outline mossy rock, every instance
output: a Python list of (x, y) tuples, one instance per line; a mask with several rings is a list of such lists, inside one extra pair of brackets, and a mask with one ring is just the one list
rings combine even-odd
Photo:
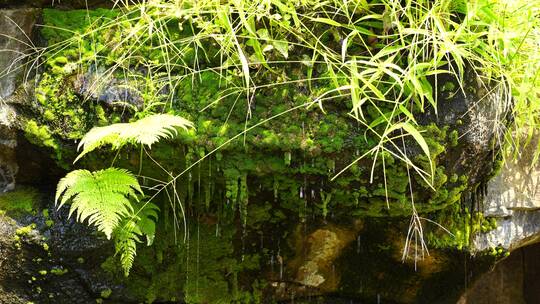
[(10, 192), (4, 193), (0, 193), (0, 211), (11, 217), (20, 217), (25, 215), (34, 214), (37, 212), (41, 202), (41, 195), (38, 190), (33, 188), (27, 187), (19, 187), (15, 190)]

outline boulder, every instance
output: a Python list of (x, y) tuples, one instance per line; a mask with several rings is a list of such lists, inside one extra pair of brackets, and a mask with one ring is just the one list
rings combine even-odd
[(488, 182), (482, 211), (485, 217), (497, 218), (498, 224), (497, 228), (488, 232), (477, 235), (474, 240), (474, 249), (480, 251), (499, 246), (511, 251), (528, 244), (540, 241), (540, 166), (535, 160), (540, 139), (540, 135), (536, 133), (526, 148), (521, 150), (519, 156), (515, 159), (509, 157), (500, 170), (499, 174)]

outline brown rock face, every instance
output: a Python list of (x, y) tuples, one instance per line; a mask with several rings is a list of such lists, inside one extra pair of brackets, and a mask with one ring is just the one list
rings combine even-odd
[(295, 255), (290, 261), (284, 261), (288, 284), (275, 285), (282, 291), (277, 290), (276, 294), (282, 294), (286, 299), (288, 294), (295, 294), (301, 297), (303, 295), (314, 295), (335, 292), (340, 286), (341, 275), (340, 270), (336, 268), (336, 262), (341, 257), (343, 250), (349, 246), (357, 237), (358, 233), (362, 230), (362, 222), (358, 221), (353, 225), (345, 227), (330, 224), (324, 225), (305, 235), (302, 224), (298, 226), (292, 240), (294, 244)]
[(540, 303), (540, 282), (538, 278), (540, 275), (540, 242), (533, 245), (521, 248), (513, 252), (509, 257), (502, 261), (491, 271), (481, 276), (459, 300), (457, 304), (503, 304)]

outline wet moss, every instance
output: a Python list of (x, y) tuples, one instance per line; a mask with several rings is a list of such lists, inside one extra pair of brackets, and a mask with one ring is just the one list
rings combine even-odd
[(249, 254), (239, 257), (235, 252), (233, 239), (235, 232), (228, 226), (224, 226), (216, 236), (216, 228), (203, 223), (191, 227), (191, 235), (185, 244), (180, 239), (176, 245), (170, 240), (156, 239), (156, 243), (153, 247), (140, 249), (131, 274), (128, 278), (122, 278), (121, 270), (113, 258), (108, 259), (101, 267), (126, 284), (131, 293), (150, 304), (156, 300), (177, 302), (181, 299), (186, 303), (261, 303), (260, 294), (262, 287), (252, 282), (246, 286), (240, 283), (243, 272), (260, 268), (258, 256)]
[(4, 211), (8, 216), (17, 217), (37, 212), (40, 202), (40, 194), (36, 189), (27, 187), (18, 187), (15, 191), (4, 193), (0, 193), (0, 210)]

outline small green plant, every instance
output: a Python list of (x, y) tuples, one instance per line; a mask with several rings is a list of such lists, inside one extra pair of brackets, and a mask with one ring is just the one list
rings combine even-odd
[[(143, 203), (144, 193), (136, 177), (126, 169), (112, 167), (92, 172), (83, 169), (72, 171), (60, 180), (57, 186), (55, 201), (59, 209), (70, 201), (69, 217), (76, 213), (77, 222), (85, 222), (96, 227), (98, 231), (103, 232), (107, 238), (114, 240), (116, 252), (120, 257), (120, 262), (126, 276), (128, 275), (133, 263), (136, 253), (136, 244), (142, 242), (140, 237), (145, 237), (147, 246), (152, 245), (155, 234), (156, 225), (159, 215), (159, 207), (148, 200)], [(166, 114), (155, 114), (131, 123), (114, 124), (110, 126), (95, 128), (90, 131), (82, 138), (80, 146), (85, 147), (77, 159), (103, 145), (111, 144), (113, 149), (119, 149), (128, 142), (150, 146), (161, 138), (168, 138), (174, 136), (177, 132), (175, 127), (181, 127), (185, 129), (191, 126), (190, 122), (180, 117)]]
[(114, 230), (119, 224), (122, 219), (134, 214), (134, 210), (131, 201), (132, 200), (138, 201), (138, 195), (144, 195), (136, 178), (126, 170), (115, 168), (108, 168), (108, 169), (91, 172), (87, 170), (76, 170), (69, 173), (59, 181), (55, 200), (58, 208), (62, 207), (66, 202), (71, 201), (69, 216), (76, 212), (79, 223), (88, 220), (88, 224), (96, 226), (98, 230), (104, 233), (110, 240)]

